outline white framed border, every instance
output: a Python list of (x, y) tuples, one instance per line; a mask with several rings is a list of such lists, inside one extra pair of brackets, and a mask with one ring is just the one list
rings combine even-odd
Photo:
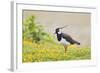
[[(44, 69), (48, 69), (61, 68), (73, 67), (88, 66), (92, 66), (96, 65), (97, 62), (96, 61), (97, 58), (96, 53), (97, 50), (95, 49), (97, 48), (95, 44), (96, 42), (95, 36), (93, 35), (95, 35), (97, 31), (95, 30), (96, 26), (96, 8), (94, 7), (79, 6), (71, 5), (73, 6), (59, 5), (49, 5), (39, 4), (35, 4), (31, 2), (32, 3), (27, 2), (29, 3), (25, 2), (27, 3), (23, 2), (13, 2), (11, 3), (12, 11), (11, 9), (12, 15), (12, 19), (11, 17), (12, 23), (11, 21), (12, 25), (12, 44), (11, 49), (12, 47), (11, 51), (12, 55), (11, 62), (11, 70), (16, 71), (16, 70), (18, 71), (23, 70), (21, 71), (26, 70), (33, 70), (38, 69), (36, 70), (42, 69), (40, 70)], [(59, 11), (63, 12), (61, 11), (70, 12), (76, 12), (91, 13), (91, 60), (82, 60), (76, 61), (78, 60), (72, 61), (65, 61), (49, 62), (41, 62), (33, 63), (35, 62), (31, 63), (22, 63), (22, 11), (23, 9), (32, 10), (37, 10), (52, 11)]]

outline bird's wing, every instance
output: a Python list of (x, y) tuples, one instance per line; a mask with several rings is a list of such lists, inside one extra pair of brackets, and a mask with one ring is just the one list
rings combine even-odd
[(66, 41), (70, 42), (72, 44), (76, 43), (75, 42), (70, 35), (63, 33), (62, 34), (63, 38), (67, 40)]

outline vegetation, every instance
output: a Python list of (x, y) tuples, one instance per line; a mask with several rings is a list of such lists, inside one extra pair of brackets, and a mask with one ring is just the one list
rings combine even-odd
[(64, 48), (61, 44), (57, 43), (57, 42), (54, 36), (50, 34), (49, 34), (44, 30), (45, 28), (41, 25), (35, 23), (35, 18), (34, 16), (30, 16), (30, 17), (26, 19), (23, 23), (23, 40), (22, 59), (23, 62), (36, 62), (51, 61), (67, 60), (77, 60), (90, 59), (91, 57), (91, 49), (86, 47), (87, 48), (79, 48), (75, 45), (70, 45), (68, 48), (68, 49), (67, 53), (64, 52)]
[(54, 42), (54, 37), (53, 36), (51, 37), (52, 36), (44, 31), (44, 27), (41, 25), (35, 23), (35, 16), (31, 16), (27, 18), (25, 22), (23, 22), (23, 39), (33, 40), (31, 41), (38, 43), (42, 41), (45, 41)]

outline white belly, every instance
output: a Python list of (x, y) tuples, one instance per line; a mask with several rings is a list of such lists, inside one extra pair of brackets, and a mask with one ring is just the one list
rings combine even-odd
[(61, 45), (62, 44), (65, 45), (69, 45), (70, 43), (63, 38), (60, 40)]

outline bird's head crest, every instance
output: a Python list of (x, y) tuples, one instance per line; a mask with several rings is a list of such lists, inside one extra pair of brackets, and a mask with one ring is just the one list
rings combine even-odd
[(65, 26), (56, 28), (55, 33), (61, 32), (60, 29), (62, 29), (66, 27), (67, 27), (67, 25)]

